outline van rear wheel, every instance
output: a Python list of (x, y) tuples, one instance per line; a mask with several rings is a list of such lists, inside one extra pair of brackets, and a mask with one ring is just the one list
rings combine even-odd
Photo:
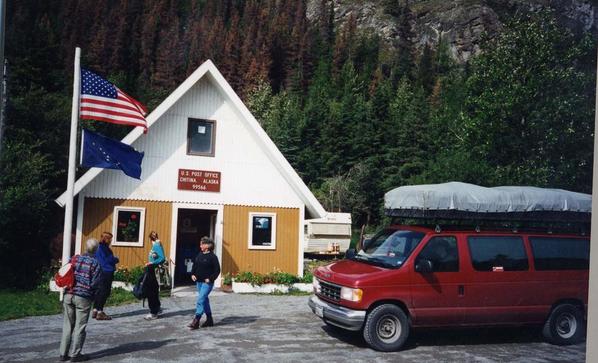
[(584, 320), (582, 311), (576, 306), (572, 304), (560, 304), (554, 308), (545, 323), (543, 329), (543, 335), (551, 343), (559, 345), (569, 345), (577, 343), (583, 339), (584, 331)]
[(364, 326), (363, 335), (365, 340), (370, 347), (376, 350), (386, 352), (399, 350), (405, 342), (409, 334), (410, 329), (409, 320), (404, 311), (396, 305), (389, 304), (385, 304), (377, 307), (370, 312), (367, 318)]

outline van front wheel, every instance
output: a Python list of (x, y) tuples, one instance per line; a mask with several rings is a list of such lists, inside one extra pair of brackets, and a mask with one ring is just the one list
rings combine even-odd
[(370, 312), (367, 318), (364, 326), (363, 335), (365, 340), (370, 347), (376, 350), (386, 352), (399, 350), (405, 342), (409, 334), (410, 327), (408, 318), (403, 310), (395, 305), (389, 304), (385, 304), (377, 307)]
[(584, 320), (582, 311), (576, 306), (572, 304), (561, 304), (554, 308), (544, 325), (543, 330), (544, 337), (551, 343), (559, 345), (568, 345), (577, 343), (581, 341), (583, 337), (583, 330)]

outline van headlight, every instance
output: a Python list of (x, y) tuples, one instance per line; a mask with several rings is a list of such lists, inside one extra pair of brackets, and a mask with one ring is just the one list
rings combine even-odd
[(360, 289), (355, 289), (347, 287), (341, 287), (340, 297), (345, 300), (350, 301), (357, 302), (361, 301), (363, 295), (363, 291)]
[(312, 282), (313, 286), (314, 293), (320, 293), (321, 291), (321, 289), (319, 281), (314, 277)]

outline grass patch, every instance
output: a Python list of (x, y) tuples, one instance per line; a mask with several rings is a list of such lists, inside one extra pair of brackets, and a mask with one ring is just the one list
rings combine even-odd
[[(55, 292), (50, 292), (43, 289), (29, 290), (31, 291), (13, 290), (0, 290), (0, 321), (15, 319), (32, 316), (50, 315), (62, 313), (62, 304), (59, 300), (59, 293)], [(125, 290), (121, 288), (113, 288), (106, 304), (108, 306), (116, 306), (130, 303), (139, 302), (130, 291)], [(166, 297), (170, 296), (170, 290), (163, 290), (159, 293), (161, 297)]]
[(62, 305), (58, 298), (59, 294), (39, 289), (30, 291), (8, 290), (0, 290), (0, 321), (20, 318), (30, 316), (48, 315), (57, 314), (62, 311)]
[(107, 306), (116, 306), (130, 303), (139, 301), (135, 297), (131, 292), (126, 290), (122, 288), (113, 288), (109, 297), (106, 303)]

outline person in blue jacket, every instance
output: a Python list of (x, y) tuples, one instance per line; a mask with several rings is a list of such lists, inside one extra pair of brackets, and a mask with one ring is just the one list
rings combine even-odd
[(118, 257), (114, 256), (110, 246), (113, 236), (110, 232), (103, 232), (101, 238), (95, 257), (99, 263), (102, 270), (98, 292), (97, 292), (94, 303), (94, 308), (92, 312), (92, 318), (99, 320), (111, 320), (112, 318), (103, 311), (104, 306), (110, 294), (116, 266), (119, 261)]
[(145, 267), (147, 276), (143, 286), (143, 290), (147, 299), (150, 312), (143, 318), (146, 320), (156, 320), (161, 312), (161, 304), (159, 298), (159, 287), (156, 275), (156, 268), (165, 261), (165, 257), (164, 250), (159, 239), (158, 234), (154, 231), (150, 231), (149, 238), (152, 243), (152, 247), (149, 253), (148, 262)]

